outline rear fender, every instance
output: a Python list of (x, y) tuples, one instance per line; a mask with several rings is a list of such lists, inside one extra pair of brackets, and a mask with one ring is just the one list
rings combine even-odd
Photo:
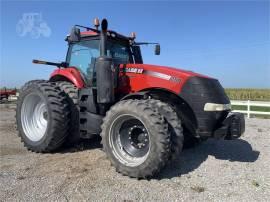
[(67, 67), (69, 68), (60, 69), (56, 69), (50, 76), (50, 81), (54, 81), (67, 80), (73, 83), (76, 87), (80, 89), (84, 87), (85, 85), (85, 83), (79, 71), (74, 67)]

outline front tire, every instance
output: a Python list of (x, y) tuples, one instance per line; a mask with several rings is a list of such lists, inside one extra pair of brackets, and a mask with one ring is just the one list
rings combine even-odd
[(152, 107), (157, 109), (161, 115), (165, 118), (168, 123), (170, 135), (171, 137), (171, 160), (173, 160), (177, 159), (178, 156), (179, 158), (181, 151), (182, 153), (184, 138), (182, 124), (180, 119), (177, 115), (177, 114), (170, 105), (166, 103), (159, 100), (153, 99), (148, 99), (147, 101)]
[(49, 152), (53, 151), (57, 149), (61, 146), (65, 139), (69, 126), (70, 119), (69, 118), (69, 108), (67, 100), (65, 95), (55, 84), (43, 81), (33, 81), (27, 83), (23, 86), (18, 98), (16, 112), (16, 119), (18, 132), (21, 139), (25, 146), (30, 150), (34, 152)]
[(131, 177), (142, 178), (148, 178), (153, 176), (159, 172), (162, 167), (166, 164), (170, 155), (170, 135), (168, 131), (168, 125), (163, 116), (159, 114), (159, 112), (151, 107), (145, 100), (125, 100), (119, 102), (112, 107), (107, 113), (102, 126), (102, 132), (101, 134), (103, 147), (108, 157), (116, 168), (116, 171)]

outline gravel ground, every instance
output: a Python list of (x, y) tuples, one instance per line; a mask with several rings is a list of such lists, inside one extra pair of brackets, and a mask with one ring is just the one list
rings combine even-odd
[(16, 201), (20, 200), (27, 201), (39, 200), (48, 201), (91, 201), (96, 200), (101, 201), (152, 201), (156, 200), (169, 201), (269, 201), (270, 191), (270, 120), (252, 119), (246, 120), (246, 132), (242, 138), (234, 141), (216, 140), (209, 140), (194, 148), (185, 150), (176, 162), (167, 166), (157, 178), (148, 181), (132, 179), (122, 176), (116, 172), (102, 151), (98, 140), (85, 142), (75, 149), (63, 150), (53, 154), (37, 154), (29, 152), (23, 147), (17, 135), (14, 124), (14, 105), (0, 105), (0, 136), (1, 156), (0, 191), (0, 201)]

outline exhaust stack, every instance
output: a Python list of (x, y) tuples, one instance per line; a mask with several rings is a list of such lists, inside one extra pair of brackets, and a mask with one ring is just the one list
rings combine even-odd
[(108, 56), (107, 55), (107, 50), (106, 46), (107, 42), (107, 31), (108, 23), (106, 19), (103, 19), (101, 24), (100, 41), (100, 57), (97, 58), (96, 63), (97, 84), (97, 102), (101, 104), (105, 104), (114, 102), (114, 76), (118, 76), (114, 74), (114, 69), (112, 61), (112, 57)]
[(108, 23), (106, 19), (103, 19), (101, 25), (101, 30), (102, 28), (100, 35), (100, 54), (101, 58), (102, 56), (106, 56), (106, 45), (107, 35), (107, 31)]

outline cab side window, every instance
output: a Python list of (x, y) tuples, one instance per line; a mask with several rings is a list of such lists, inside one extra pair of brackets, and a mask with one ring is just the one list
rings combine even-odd
[(69, 66), (74, 66), (79, 69), (87, 81), (87, 83), (93, 83), (89, 80), (93, 80), (94, 74), (94, 62), (97, 57), (99, 57), (100, 53), (99, 48), (99, 41), (97, 40), (92, 40), (88, 41), (82, 41), (78, 43), (70, 45), (67, 61), (69, 64)]

